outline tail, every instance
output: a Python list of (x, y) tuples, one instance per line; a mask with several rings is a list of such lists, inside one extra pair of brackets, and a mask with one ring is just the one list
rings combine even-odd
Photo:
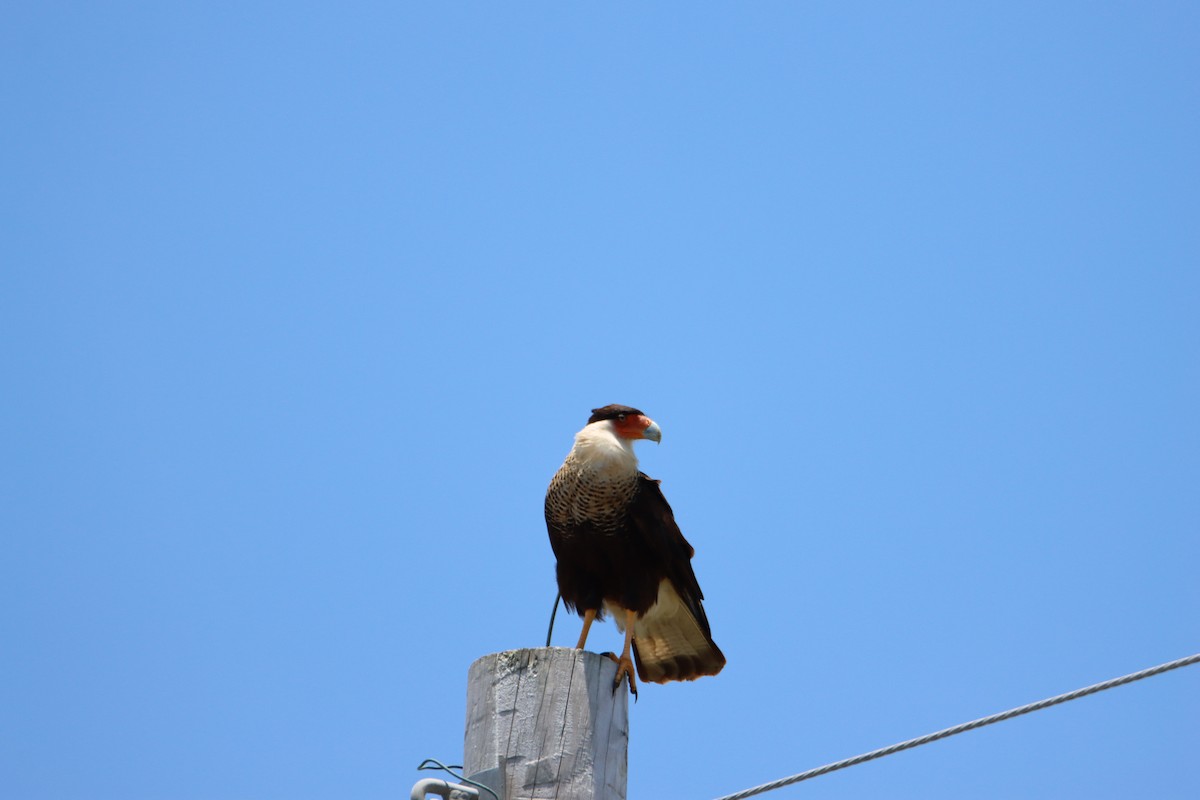
[(633, 652), (639, 677), (642, 681), (660, 683), (689, 680), (718, 674), (726, 663), (726, 659), (707, 631), (707, 620), (701, 621), (693, 610), (682, 600), (667, 580), (660, 585), (658, 602), (634, 624)]

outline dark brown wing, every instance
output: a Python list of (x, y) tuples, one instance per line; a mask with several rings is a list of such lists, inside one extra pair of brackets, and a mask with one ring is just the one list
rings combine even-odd
[(630, 507), (630, 527), (635, 531), (650, 560), (654, 561), (673, 589), (640, 618), (635, 628), (635, 654), (640, 678), (647, 681), (690, 680), (705, 675), (715, 675), (725, 665), (725, 658), (712, 639), (710, 626), (702, 605), (703, 595), (691, 565), (694, 550), (681, 533), (669, 504), (662, 493), (658, 482), (639, 472), (639, 488)]

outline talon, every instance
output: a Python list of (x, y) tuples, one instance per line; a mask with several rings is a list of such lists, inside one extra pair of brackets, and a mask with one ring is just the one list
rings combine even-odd
[(623, 658), (618, 658), (607, 652), (606, 655), (613, 659), (618, 665), (615, 679), (613, 685), (613, 693), (615, 694), (620, 685), (623, 678), (627, 677), (630, 692), (634, 697), (636, 702), (638, 695), (635, 676), (635, 670), (634, 665), (631, 659), (627, 657)]
[(637, 692), (634, 663), (630, 655), (634, 634), (634, 627), (637, 616), (635, 612), (626, 608), (625, 638), (623, 652), (619, 658), (614, 657), (610, 654), (606, 654), (617, 663), (617, 671), (613, 688), (614, 696), (623, 676), (628, 676), (630, 692), (637, 701)]

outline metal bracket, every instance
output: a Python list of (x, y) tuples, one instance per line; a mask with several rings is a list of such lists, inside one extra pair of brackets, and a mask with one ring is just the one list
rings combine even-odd
[(427, 794), (435, 794), (446, 800), (478, 800), (479, 794), (478, 790), (472, 787), (449, 782), (441, 779), (427, 778), (419, 781), (414, 785), (411, 794), (411, 800), (426, 800)]

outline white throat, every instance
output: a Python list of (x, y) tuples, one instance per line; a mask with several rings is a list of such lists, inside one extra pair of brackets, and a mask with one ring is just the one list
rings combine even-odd
[(573, 448), (568, 458), (584, 469), (615, 477), (638, 472), (638, 462), (633, 450), (633, 440), (618, 437), (610, 420), (602, 420), (587, 425), (576, 434)]

